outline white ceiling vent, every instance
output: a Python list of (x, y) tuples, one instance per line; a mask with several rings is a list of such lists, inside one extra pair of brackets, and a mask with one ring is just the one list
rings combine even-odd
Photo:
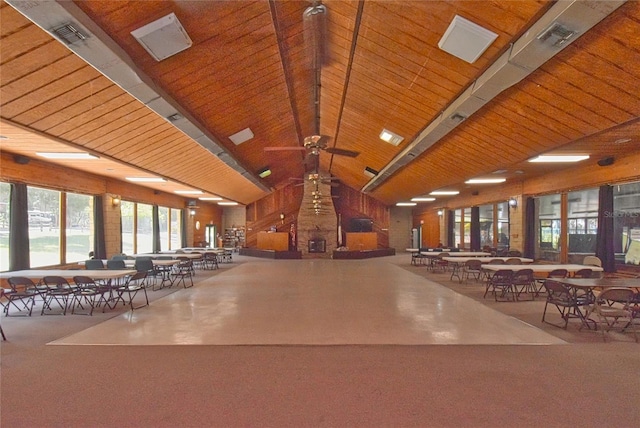
[(441, 39), (438, 44), (439, 48), (467, 62), (474, 63), (499, 35), (490, 31), (458, 15), (456, 15)]
[(72, 23), (67, 23), (67, 24), (57, 27), (52, 30), (52, 33), (67, 44), (72, 44), (81, 41), (85, 41), (89, 36), (82, 31), (81, 31), (77, 25)]
[(180, 52), (188, 48), (192, 45), (192, 41), (174, 13), (168, 15), (131, 32), (131, 33), (152, 57), (158, 61), (163, 60)]

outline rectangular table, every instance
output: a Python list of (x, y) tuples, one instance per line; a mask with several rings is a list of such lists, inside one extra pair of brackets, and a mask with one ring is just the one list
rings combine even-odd
[(570, 273), (574, 273), (582, 269), (590, 269), (597, 272), (602, 272), (603, 268), (595, 266), (591, 266), (575, 264), (526, 264), (512, 265), (508, 264), (494, 265), (487, 264), (482, 267), (486, 271), (510, 270), (514, 272), (523, 269), (532, 269), (534, 273), (548, 273), (556, 269), (565, 269)]
[[(636, 292), (640, 292), (640, 279), (628, 278), (554, 278), (553, 281), (560, 283), (566, 286), (574, 297), (581, 293), (582, 296), (586, 295), (595, 301), (594, 289), (619, 288), (625, 288), (630, 289)], [(591, 329), (590, 323), (597, 325), (595, 321), (589, 317), (589, 311), (583, 314), (579, 307), (576, 310), (576, 318), (580, 319), (583, 326)]]
[(505, 261), (508, 259), (512, 259), (517, 258), (523, 264), (533, 263), (533, 259), (521, 257), (455, 257), (447, 256), (442, 259), (452, 265), (452, 271), (450, 279), (451, 281), (456, 276), (461, 283), (462, 279), (460, 275), (460, 269), (470, 260), (477, 260), (484, 264), (488, 263), (494, 260), (499, 259)]
[(9, 271), (0, 273), (0, 278), (5, 279), (17, 276), (26, 277), (30, 279), (40, 281), (46, 276), (61, 276), (68, 280), (73, 278), (75, 276), (87, 276), (96, 281), (101, 280), (118, 279), (135, 274), (136, 270), (127, 269), (123, 270), (118, 270), (100, 269), (96, 270), (76, 269), (71, 269), (67, 270), (63, 269), (29, 269), (31, 270)]

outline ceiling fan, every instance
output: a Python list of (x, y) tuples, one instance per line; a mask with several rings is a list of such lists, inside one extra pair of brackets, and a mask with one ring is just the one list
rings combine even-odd
[(304, 138), (304, 146), (272, 147), (265, 147), (264, 151), (307, 151), (312, 155), (318, 156), (321, 151), (336, 155), (352, 157), (358, 157), (359, 152), (337, 148), (327, 147), (329, 138), (328, 136), (320, 135), (313, 135)]

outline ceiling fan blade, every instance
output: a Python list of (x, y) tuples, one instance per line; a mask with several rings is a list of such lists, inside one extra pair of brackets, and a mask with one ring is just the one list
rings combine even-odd
[(356, 157), (360, 154), (359, 152), (342, 149), (336, 148), (328, 148), (324, 149), (327, 153), (344, 156), (352, 157)]
[(305, 151), (306, 149), (307, 148), (296, 146), (290, 146), (288, 147), (264, 147), (264, 151)]

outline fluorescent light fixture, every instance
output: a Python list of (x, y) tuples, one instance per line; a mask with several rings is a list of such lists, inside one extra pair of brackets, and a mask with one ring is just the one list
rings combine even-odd
[(235, 145), (237, 145), (241, 144), (253, 138), (255, 136), (254, 135), (250, 128), (246, 128), (242, 130), (228, 137)]
[(395, 206), (415, 206), (418, 204), (414, 202), (400, 202), (395, 204), (397, 205)]
[(435, 199), (437, 198), (425, 197), (417, 197), (410, 200), (413, 202), (429, 202), (437, 200)]
[(203, 194), (203, 192), (198, 190), (177, 190), (173, 192), (177, 194), (192, 195), (199, 194)]
[(126, 177), (126, 180), (133, 182), (144, 182), (151, 183), (166, 182), (167, 180), (163, 178), (159, 177)]
[(170, 14), (131, 32), (131, 34), (156, 61), (160, 61), (178, 53), (188, 48), (192, 45), (192, 41), (174, 13)]
[(386, 129), (383, 129), (379, 137), (384, 141), (395, 146), (397, 146), (402, 142), (404, 138), (397, 134), (390, 131)]
[(473, 63), (479, 58), (499, 35), (482, 27), (456, 14), (438, 44), (439, 48), (450, 54), (455, 56), (469, 63)]
[(235, 206), (239, 204), (236, 202), (218, 202), (218, 205), (225, 206)]
[(471, 179), (464, 182), (467, 184), (492, 184), (505, 182), (507, 180), (504, 178), (480, 178), (476, 179)]
[(90, 160), (97, 159), (100, 157), (84, 152), (37, 152), (36, 155), (49, 159), (58, 159), (81, 160)]
[(204, 201), (222, 201), (222, 198), (220, 197), (200, 197), (197, 199)]
[(429, 193), (430, 195), (435, 196), (446, 196), (457, 195), (461, 192), (453, 190), (451, 191), (442, 190), (440, 191), (434, 191)]
[(265, 178), (271, 175), (272, 173), (272, 171), (267, 167), (264, 168), (258, 171), (258, 176), (261, 178)]
[(547, 162), (551, 163), (570, 162), (578, 162), (584, 160), (589, 159), (589, 155), (540, 155), (540, 156), (530, 159), (529, 162), (537, 162), (542, 163)]

